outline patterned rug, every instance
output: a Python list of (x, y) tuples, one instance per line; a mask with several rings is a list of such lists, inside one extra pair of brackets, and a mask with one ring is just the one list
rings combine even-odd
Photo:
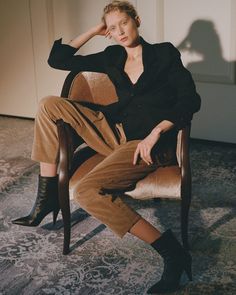
[(30, 171), (33, 167), (37, 164), (31, 160), (30, 161), (30, 156), (32, 143), (33, 133), (33, 120), (15, 118), (0, 116), (0, 192), (4, 191), (7, 187), (11, 185), (21, 176)]
[[(117, 238), (106, 227), (90, 216), (75, 204), (71, 202), (72, 212), (72, 252), (66, 256), (62, 256), (63, 232), (62, 220), (60, 216), (54, 228), (52, 224), (52, 216), (47, 216), (37, 228), (20, 227), (11, 223), (11, 219), (27, 214), (34, 201), (35, 197), (38, 169), (38, 165), (32, 165), (22, 173), (17, 170), (19, 174), (13, 185), (8, 185), (0, 195), (1, 204), (0, 211), (0, 295), (56, 294), (67, 295), (71, 294), (88, 295), (92, 294), (101, 295), (146, 295), (146, 290), (160, 278), (163, 267), (163, 263), (159, 256), (150, 246), (128, 234), (122, 239)], [(193, 181), (193, 196), (190, 213), (189, 235), (193, 260), (193, 270), (194, 280), (186, 285), (187, 279), (184, 275), (182, 279), (183, 288), (173, 294), (184, 295), (231, 295), (236, 294), (236, 220), (235, 216), (236, 176), (236, 148), (225, 145), (213, 145), (203, 142), (193, 141), (191, 147), (191, 154)], [(148, 220), (163, 231), (170, 227), (180, 239), (180, 201), (168, 200), (163, 200), (159, 202), (125, 199), (128, 203)]]

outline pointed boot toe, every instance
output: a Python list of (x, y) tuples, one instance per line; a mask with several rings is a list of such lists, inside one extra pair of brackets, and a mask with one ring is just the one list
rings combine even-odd
[(32, 220), (31, 220), (29, 215), (24, 217), (23, 217), (10, 221), (14, 224), (16, 224), (26, 226), (30, 226), (30, 224)]

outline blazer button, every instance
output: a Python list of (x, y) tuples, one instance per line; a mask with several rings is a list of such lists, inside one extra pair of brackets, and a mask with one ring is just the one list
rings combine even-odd
[(132, 98), (134, 95), (133, 91), (130, 95)]

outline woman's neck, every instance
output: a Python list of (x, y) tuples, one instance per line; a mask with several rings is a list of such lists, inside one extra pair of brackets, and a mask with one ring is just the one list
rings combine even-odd
[(142, 56), (142, 46), (140, 42), (140, 38), (138, 38), (136, 42), (135, 42), (133, 46), (129, 47), (125, 47), (125, 51), (126, 49), (128, 59), (133, 60), (135, 60), (141, 57), (139, 56)]
[(132, 47), (126, 48), (125, 48), (127, 53), (128, 59), (133, 60), (135, 60), (141, 57), (139, 56), (142, 56), (142, 46), (140, 43), (136, 46), (131, 48)]

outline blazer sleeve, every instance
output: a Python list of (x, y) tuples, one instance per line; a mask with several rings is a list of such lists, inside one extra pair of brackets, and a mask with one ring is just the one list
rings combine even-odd
[(196, 87), (190, 72), (184, 67), (181, 60), (179, 51), (169, 42), (170, 63), (170, 67), (168, 73), (168, 81), (172, 89), (173, 88), (177, 98), (177, 102), (168, 114), (166, 119), (174, 123), (177, 130), (181, 129), (187, 125), (189, 125), (195, 112), (199, 111), (201, 104), (201, 99), (199, 95), (196, 91)]
[(51, 50), (48, 60), (48, 64), (52, 67), (56, 69), (71, 71), (84, 71), (101, 72), (105, 73), (105, 55), (104, 51), (93, 54), (85, 55), (86, 56), (80, 55), (75, 55), (78, 49), (66, 44), (62, 44), (62, 39), (60, 39), (55, 41)]

